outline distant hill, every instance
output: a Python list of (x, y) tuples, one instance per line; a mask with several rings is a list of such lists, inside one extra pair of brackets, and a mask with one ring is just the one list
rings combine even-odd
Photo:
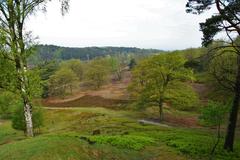
[(148, 54), (152, 54), (156, 53), (163, 52), (162, 50), (152, 49), (145, 49), (126, 47), (93, 47), (77, 48), (63, 47), (52, 45), (38, 45), (36, 48), (36, 54), (35, 54), (30, 58), (30, 62), (34, 63), (35, 62), (44, 61), (48, 61), (56, 59), (59, 60), (79, 59), (84, 60), (92, 59), (96, 57), (109, 55), (120, 54), (137, 54), (141, 55)]

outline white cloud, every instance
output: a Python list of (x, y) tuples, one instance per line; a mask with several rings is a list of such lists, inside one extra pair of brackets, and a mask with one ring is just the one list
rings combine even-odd
[(71, 0), (70, 12), (64, 17), (61, 16), (58, 1), (51, 2), (48, 6), (48, 12), (44, 14), (39, 12), (36, 16), (31, 17), (27, 23), (27, 29), (32, 30), (34, 34), (40, 37), (39, 42), (46, 44), (53, 44), (65, 46), (83, 47), (86, 46), (131, 46), (143, 48), (176, 49), (181, 49), (191, 47), (198, 47), (201, 43), (201, 33), (199, 30), (199, 22), (204, 21), (207, 16), (206, 14), (198, 16), (185, 13), (185, 6), (186, 0)]

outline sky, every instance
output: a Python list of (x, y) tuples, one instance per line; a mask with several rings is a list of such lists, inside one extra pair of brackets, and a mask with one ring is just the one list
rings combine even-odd
[(141, 48), (153, 48), (157, 49), (170, 50), (182, 49), (201, 46), (201, 40), (202, 34), (199, 30), (199, 23), (204, 22), (206, 18), (210, 16), (210, 13), (206, 13), (199, 15), (187, 14), (185, 11), (185, 5), (187, 0), (71, 0), (69, 13), (62, 17), (60, 11), (60, 5), (58, 0), (53, 0), (53, 2), (49, 2), (47, 6), (47, 12), (43, 13), (39, 12), (29, 18), (26, 25), (26, 30), (33, 32), (34, 36), (38, 36), (38, 42), (42, 44), (51, 44), (68, 47), (113, 46), (138, 47)]

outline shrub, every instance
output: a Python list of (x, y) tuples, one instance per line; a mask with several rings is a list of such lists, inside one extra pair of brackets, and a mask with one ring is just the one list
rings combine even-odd
[(220, 125), (224, 123), (226, 119), (226, 114), (227, 114), (229, 110), (229, 106), (227, 105), (222, 104), (218, 102), (210, 101), (209, 101), (207, 106), (206, 106), (201, 110), (201, 114), (199, 118), (201, 124), (208, 126), (215, 126)]
[[(191, 157), (196, 157), (193, 159), (203, 159), (201, 160), (209, 159), (213, 143), (212, 135), (210, 133), (206, 132), (199, 132), (199, 130), (194, 131), (190, 130), (183, 129), (181, 130), (171, 130), (171, 132), (162, 132), (160, 131), (151, 133), (151, 136), (158, 140), (163, 142), (167, 145), (182, 153), (187, 155)], [(240, 144), (236, 142), (235, 148), (235, 152), (230, 153), (225, 151), (224, 150), (222, 146), (223, 146), (224, 139), (222, 137), (219, 144), (216, 149), (215, 160), (239, 160), (240, 156), (239, 150), (240, 146)]]
[(130, 135), (122, 135), (108, 136), (104, 136), (100, 135), (102, 136), (94, 136), (88, 137), (91, 142), (94, 142), (100, 144), (109, 144), (116, 147), (128, 149), (139, 150), (143, 149), (146, 145), (150, 145), (150, 144), (154, 143), (154, 139), (149, 137), (138, 136)]
[(18, 99), (16, 95), (15, 95), (10, 92), (2, 92), (0, 95), (0, 117), (4, 119), (9, 119), (11, 117), (12, 113), (16, 107), (17, 103), (18, 103)]
[[(15, 111), (12, 117), (12, 127), (15, 129), (25, 131), (26, 129), (25, 123), (24, 112), (23, 107), (19, 106)], [(39, 107), (35, 107), (37, 108), (33, 108), (33, 127), (34, 129), (38, 129), (43, 126), (43, 112), (41, 108)]]

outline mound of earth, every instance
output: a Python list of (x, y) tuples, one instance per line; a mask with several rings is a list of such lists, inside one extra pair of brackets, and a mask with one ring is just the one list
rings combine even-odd
[(105, 107), (112, 108), (120, 106), (128, 103), (128, 100), (108, 99), (98, 96), (94, 96), (86, 95), (71, 101), (62, 102), (62, 103), (47, 101), (48, 100), (42, 102), (44, 106), (53, 107)]

